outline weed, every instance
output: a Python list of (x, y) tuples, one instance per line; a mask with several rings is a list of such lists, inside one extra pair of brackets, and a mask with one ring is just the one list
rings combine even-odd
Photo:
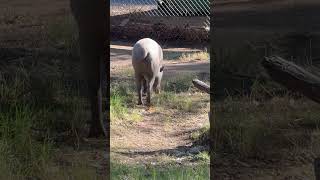
[(206, 162), (210, 162), (210, 156), (208, 152), (204, 151), (205, 152), (199, 152), (201, 153), (197, 154), (195, 158), (198, 160), (200, 160)]

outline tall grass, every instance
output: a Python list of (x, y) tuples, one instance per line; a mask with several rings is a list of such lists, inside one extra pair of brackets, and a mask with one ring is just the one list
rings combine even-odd
[(47, 163), (50, 159), (51, 149), (52, 151), (52, 146), (50, 137), (46, 134), (41, 141), (36, 140), (35, 135), (33, 128), (37, 121), (41, 121), (43, 117), (41, 113), (38, 113), (36, 109), (26, 104), (20, 104), (13, 107), (8, 108), (7, 107), (5, 111), (1, 111), (0, 118), (0, 133), (1, 137), (0, 141), (1, 167), (1, 172), (7, 170), (5, 174), (9, 176), (15, 176), (34, 177), (40, 174), (46, 167)]
[[(86, 123), (83, 114), (85, 111), (84, 102), (81, 102), (81, 98), (76, 95), (78, 93), (70, 93), (68, 89), (63, 88), (64, 83), (57, 77), (51, 77), (46, 73), (44, 66), (33, 66), (34, 69), (29, 69), (25, 67), (10, 67), (11, 71), (6, 71), (0, 74), (0, 88), (0, 173), (1, 179), (18, 179), (33, 178), (47, 179), (50, 169), (55, 166), (53, 163), (53, 150), (56, 149), (57, 142), (61, 142), (61, 138), (65, 142), (70, 141), (76, 144), (80, 131)], [(40, 72), (36, 75), (34, 72)]]
[(311, 142), (313, 132), (319, 131), (320, 119), (320, 113), (319, 109), (315, 103), (301, 99), (296, 99), (289, 96), (283, 97), (275, 97), (270, 100), (258, 101), (246, 97), (238, 98), (229, 98), (221, 102), (215, 103), (215, 120), (212, 125), (214, 132), (214, 146), (217, 152), (226, 152), (239, 155), (241, 157), (248, 157), (265, 158), (276, 154), (281, 155), (285, 155), (280, 153), (283, 149), (291, 150), (294, 149), (298, 150), (306, 148), (307, 150), (312, 151)]

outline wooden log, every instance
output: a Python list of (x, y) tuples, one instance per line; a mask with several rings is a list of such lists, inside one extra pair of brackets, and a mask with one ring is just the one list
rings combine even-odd
[(197, 79), (194, 79), (192, 82), (196, 88), (197, 88), (202, 91), (207, 93), (210, 94), (210, 86), (203, 82)]
[(272, 79), (277, 82), (283, 85), (287, 88), (291, 90), (299, 92), (315, 102), (320, 103), (320, 77), (317, 76), (309, 72), (303, 68), (278, 56), (273, 56), (271, 57), (265, 57), (263, 61), (262, 60), (262, 65), (266, 70)]

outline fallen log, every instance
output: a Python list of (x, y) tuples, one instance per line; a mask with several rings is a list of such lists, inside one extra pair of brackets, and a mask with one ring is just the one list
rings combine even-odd
[[(277, 82), (283, 85), (287, 88), (291, 90), (299, 92), (308, 98), (320, 104), (320, 77), (317, 76), (309, 72), (303, 68), (278, 56), (274, 56), (272, 57), (265, 57), (263, 61), (262, 60), (262, 65), (266, 70), (272, 79)], [(314, 159), (314, 168), (315, 176), (316, 180), (320, 180), (320, 158), (318, 157)]]
[(194, 79), (192, 82), (194, 86), (200, 90), (209, 94), (210, 94), (210, 86), (203, 82), (197, 79)]
[(320, 104), (320, 77), (317, 76), (309, 72), (303, 68), (278, 56), (273, 56), (271, 57), (265, 57), (263, 61), (262, 60), (262, 65), (266, 70), (270, 77), (275, 81), (281, 84), (287, 88), (291, 90), (299, 92), (310, 99)]

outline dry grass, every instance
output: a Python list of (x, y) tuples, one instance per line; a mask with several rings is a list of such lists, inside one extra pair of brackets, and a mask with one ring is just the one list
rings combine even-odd
[(184, 61), (209, 61), (210, 59), (210, 55), (209, 53), (205, 51), (200, 51), (202, 52), (187, 53), (183, 53), (178, 59), (178, 60), (186, 62)]
[(289, 96), (283, 97), (275, 97), (270, 100), (258, 101), (248, 98), (243, 98), (237, 99), (231, 98), (215, 104), (215, 121), (213, 125), (215, 131), (213, 139), (215, 139), (214, 144), (217, 152), (227, 152), (238, 155), (241, 157), (255, 157), (261, 159), (265, 158), (280, 157), (288, 158), (295, 153), (298, 157), (301, 152), (307, 151), (308, 155), (316, 153), (316, 149), (314, 149), (315, 143), (314, 139), (319, 132), (320, 119), (320, 111), (316, 104), (304, 99), (295, 99)]

